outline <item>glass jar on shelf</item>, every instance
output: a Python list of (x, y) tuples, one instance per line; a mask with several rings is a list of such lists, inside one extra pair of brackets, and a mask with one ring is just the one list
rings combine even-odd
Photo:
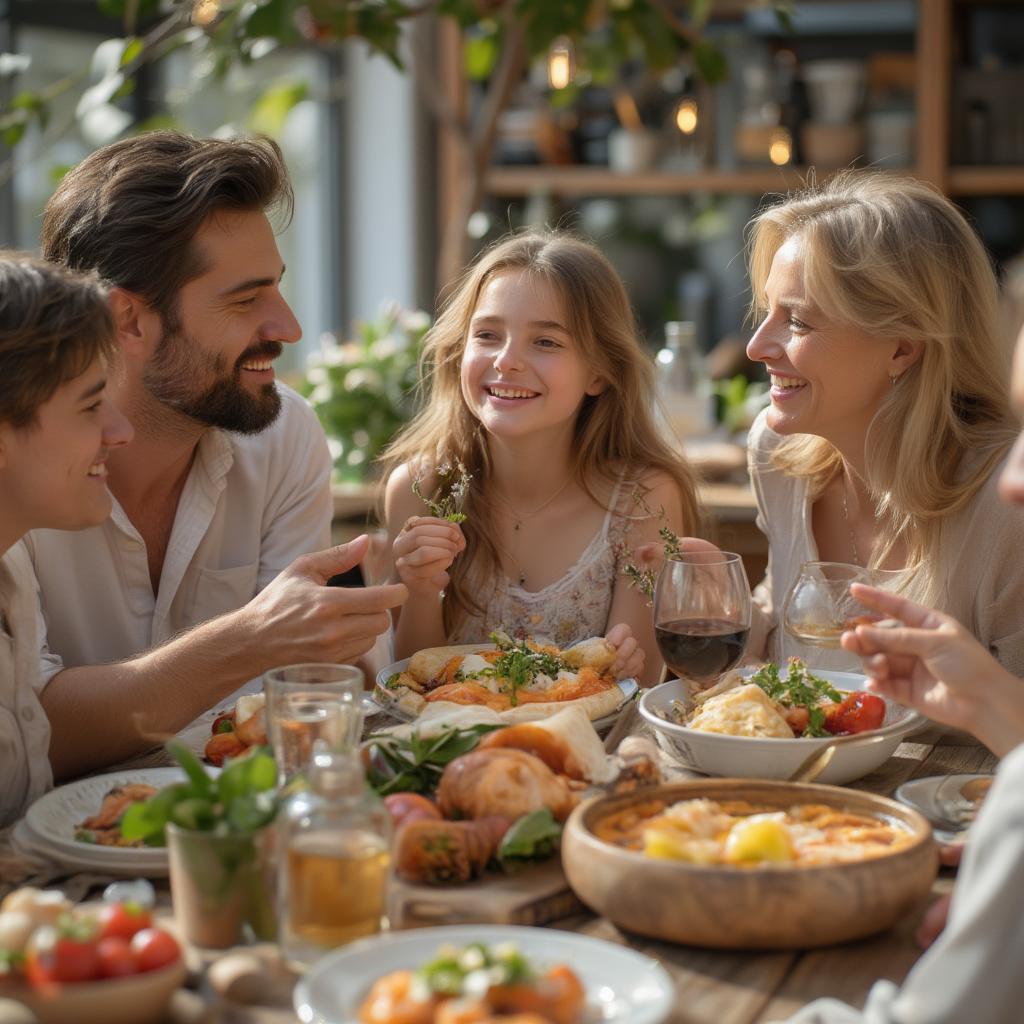
[(665, 324), (665, 346), (657, 353), (656, 364), (659, 395), (671, 434), (680, 440), (709, 433), (714, 427), (714, 401), (711, 387), (696, 340), (695, 325), (688, 321), (671, 321)]
[(387, 928), (387, 904), (391, 871), (391, 818), (383, 802), (367, 785), (358, 753), (316, 750), (308, 771), (308, 786), (293, 793), (286, 802), (279, 819), (281, 860), (278, 878), (279, 941), (286, 957), (295, 964), (308, 964), (328, 950)]

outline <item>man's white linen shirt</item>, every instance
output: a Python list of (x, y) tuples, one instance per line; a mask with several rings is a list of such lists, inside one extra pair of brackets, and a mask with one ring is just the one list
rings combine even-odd
[(210, 618), (242, 607), (298, 556), (329, 546), (332, 503), (330, 488), (331, 461), (323, 432), (309, 404), (291, 389), (279, 384), (282, 411), (272, 425), (259, 433), (244, 435), (211, 428), (202, 435), (178, 503), (157, 592), (154, 596), (144, 541), (115, 499), (111, 517), (100, 526), (83, 531), (35, 530), (23, 540), (35, 571), (42, 611), (40, 691), (61, 669), (129, 659)]

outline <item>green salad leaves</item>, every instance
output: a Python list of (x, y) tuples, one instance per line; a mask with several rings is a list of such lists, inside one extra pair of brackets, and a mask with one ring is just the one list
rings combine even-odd
[(810, 673), (801, 659), (791, 658), (787, 666), (787, 676), (782, 678), (779, 667), (773, 663), (766, 664), (750, 677), (750, 681), (760, 687), (769, 698), (787, 707), (806, 707), (809, 713), (809, 722), (803, 734), (809, 737), (821, 737), (829, 735), (825, 727), (826, 714), (819, 705), (826, 700), (837, 704), (843, 700), (842, 694), (826, 681)]

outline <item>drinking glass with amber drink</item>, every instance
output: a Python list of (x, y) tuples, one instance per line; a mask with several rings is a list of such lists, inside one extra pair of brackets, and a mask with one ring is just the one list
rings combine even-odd
[(818, 561), (804, 562), (786, 596), (783, 608), (783, 621), (786, 632), (800, 642), (817, 647), (839, 649), (842, 633), (859, 625), (876, 623), (884, 617), (857, 601), (850, 592), (851, 583), (857, 582), (887, 589), (897, 589), (906, 576), (904, 571), (867, 568), (852, 564)]
[(358, 753), (317, 750), (308, 769), (308, 786), (289, 797), (279, 821), (283, 862), (278, 877), (279, 938), (286, 957), (295, 964), (308, 964), (330, 949), (376, 933), (387, 926), (387, 906), (391, 867), (391, 819), (381, 799), (367, 786)]
[(280, 783), (284, 784), (306, 770), (316, 749), (347, 751), (355, 749), (361, 733), (363, 718), (362, 700), (365, 674), (356, 666), (310, 663), (282, 667), (267, 672), (264, 677), (268, 733), (277, 763)]

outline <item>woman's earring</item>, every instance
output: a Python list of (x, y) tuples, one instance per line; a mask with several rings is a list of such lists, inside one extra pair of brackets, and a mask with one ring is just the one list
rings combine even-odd
[(895, 387), (899, 379), (899, 376), (895, 374), (891, 374), (889, 377), (891, 387)]

